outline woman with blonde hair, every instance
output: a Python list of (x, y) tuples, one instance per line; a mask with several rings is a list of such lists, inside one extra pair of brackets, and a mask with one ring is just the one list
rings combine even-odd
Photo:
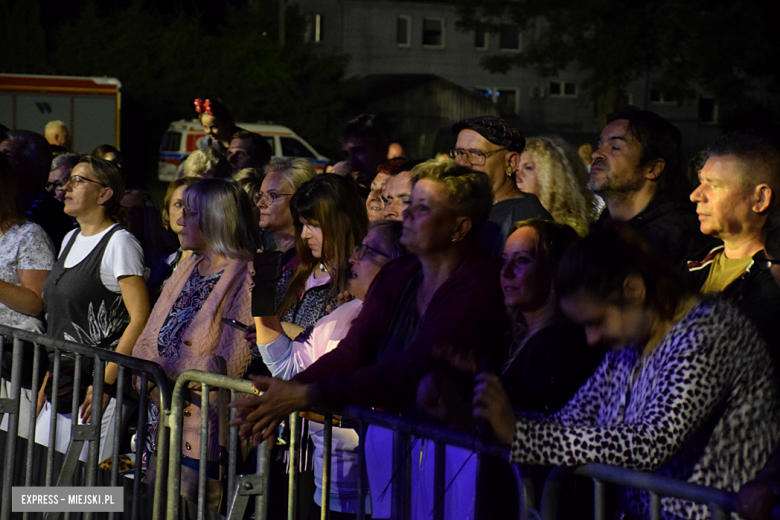
[(232, 168), (223, 154), (212, 147), (194, 150), (182, 163), (177, 171), (176, 178), (186, 177), (197, 178), (221, 178), (226, 179), (232, 177)]
[[(151, 360), (161, 365), (170, 379), (174, 381), (186, 370), (192, 369), (218, 373), (223, 362), (229, 377), (242, 377), (251, 360), (243, 332), (223, 324), (222, 317), (249, 324), (251, 318), (250, 281), (247, 274), (256, 245), (256, 238), (250, 225), (251, 205), (244, 190), (234, 182), (218, 179), (204, 179), (192, 183), (184, 191), (182, 215), (178, 218), (182, 249), (198, 253), (181, 263), (165, 286), (133, 351), (134, 357)], [(217, 407), (211, 407), (209, 414), (210, 434), (206, 454), (200, 453), (200, 397), (195, 391), (184, 410), (183, 441), (182, 495), (190, 502), (197, 502), (197, 479), (200, 456), (206, 456), (209, 476), (208, 508), (217, 510), (224, 490), (221, 481), (220, 452)], [(150, 384), (150, 402), (145, 455), (155, 455), (159, 412), (159, 391)], [(154, 479), (155, 464), (150, 462), (146, 481)], [(138, 389), (139, 377), (134, 383)]]
[(562, 138), (555, 136), (529, 138), (522, 153), (519, 167), (515, 172), (515, 181), (518, 188), (525, 193), (531, 193), (537, 196), (556, 222), (570, 225), (581, 236), (586, 236), (590, 223), (596, 219), (596, 200), (586, 185), (588, 174), (576, 151)]
[(261, 248), (265, 251), (280, 251), (285, 253), (284, 263), (287, 268), (288, 263), (295, 255), (295, 227), (290, 208), (291, 198), (300, 186), (317, 175), (311, 162), (305, 159), (273, 158), (265, 168), (264, 177), (259, 190), (253, 200), (259, 212), (259, 225), (261, 229)]

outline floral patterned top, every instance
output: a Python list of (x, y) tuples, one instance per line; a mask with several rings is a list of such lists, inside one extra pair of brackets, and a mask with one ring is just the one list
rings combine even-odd
[[(20, 285), (18, 270), (51, 270), (55, 260), (54, 248), (50, 238), (39, 225), (31, 222), (13, 226), (0, 236), (0, 279), (14, 285)], [(18, 313), (0, 302), (0, 324), (16, 328), (40, 331), (41, 321), (34, 317)]]
[[(196, 265), (176, 301), (159, 333), (158, 340), (158, 346), (160, 357), (175, 357), (179, 355), (182, 336), (194, 317), (201, 308), (223, 274), (223, 271), (207, 276), (200, 276)], [(159, 418), (159, 408), (149, 399), (149, 412), (147, 420), (146, 452), (154, 452), (157, 448), (157, 429)]]

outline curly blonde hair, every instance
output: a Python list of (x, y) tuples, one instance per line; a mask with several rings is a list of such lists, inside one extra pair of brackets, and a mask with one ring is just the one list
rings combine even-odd
[(539, 189), (538, 197), (543, 206), (549, 211), (555, 222), (570, 225), (581, 237), (587, 235), (590, 223), (595, 220), (597, 211), (595, 198), (586, 185), (587, 173), (576, 151), (562, 138), (555, 136), (529, 138), (523, 152), (532, 155), (536, 166)]

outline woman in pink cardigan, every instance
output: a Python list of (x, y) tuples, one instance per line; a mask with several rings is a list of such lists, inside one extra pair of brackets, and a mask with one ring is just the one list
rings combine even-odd
[[(151, 360), (161, 365), (173, 383), (183, 371), (191, 369), (220, 373), (225, 367), (227, 376), (242, 378), (251, 360), (244, 333), (221, 322), (222, 317), (248, 323), (252, 320), (250, 279), (247, 275), (257, 240), (248, 224), (252, 221), (251, 205), (245, 192), (232, 181), (209, 179), (195, 182), (185, 190), (183, 215), (177, 223), (182, 226), (181, 245), (184, 250), (193, 250), (196, 254), (181, 264), (165, 286), (133, 351), (135, 357)], [(192, 390), (188, 405), (184, 408), (183, 439), (182, 496), (192, 503), (197, 502), (197, 472), (200, 456), (200, 393)], [(219, 511), (223, 494), (220, 463), (225, 462), (225, 452), (219, 432), (218, 407), (213, 405), (210, 409), (210, 429), (208, 451), (208, 507)], [(145, 455), (152, 455), (147, 472), (147, 481), (153, 481), (159, 410), (159, 393), (157, 387), (150, 387), (150, 404)]]

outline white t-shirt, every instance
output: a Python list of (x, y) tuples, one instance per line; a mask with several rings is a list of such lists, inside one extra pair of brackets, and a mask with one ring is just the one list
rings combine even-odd
[[(101, 280), (106, 288), (115, 293), (121, 293), (117, 278), (124, 276), (144, 276), (145, 272), (143, 250), (138, 240), (127, 230), (122, 229), (118, 231), (110, 238), (102, 260), (100, 272)], [(114, 224), (104, 231), (92, 236), (86, 237), (82, 234), (78, 235), (64, 263), (64, 268), (72, 268), (86, 258), (95, 248), (106, 233), (118, 224)], [(65, 236), (60, 251), (60, 257), (71, 237), (78, 230), (74, 229)]]

